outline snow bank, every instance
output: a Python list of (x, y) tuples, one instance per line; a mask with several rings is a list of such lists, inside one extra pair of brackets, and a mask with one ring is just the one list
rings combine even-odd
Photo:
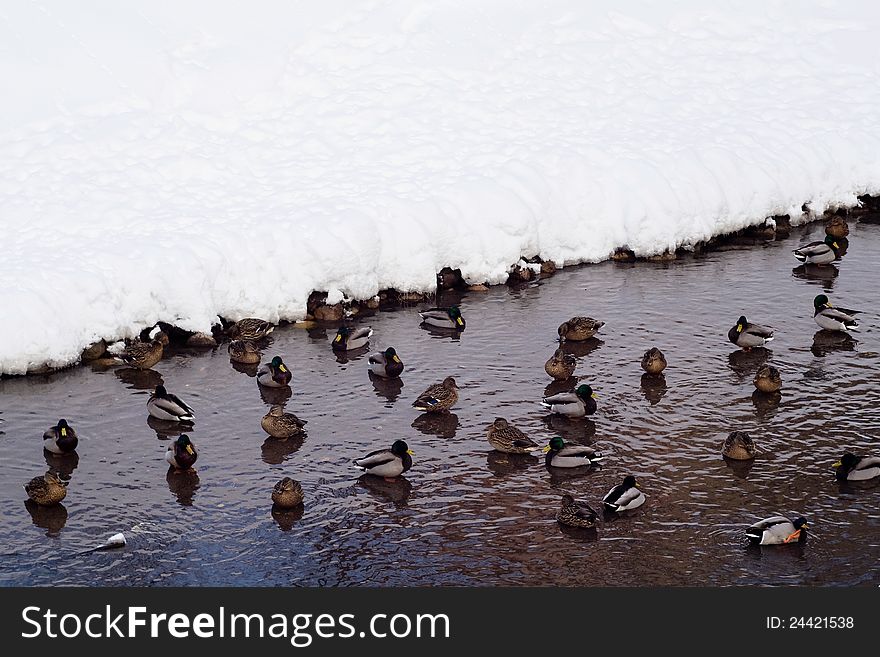
[(743, 227), (811, 200), (815, 209), (854, 202), (857, 193), (877, 192), (880, 179), (880, 59), (876, 56), (880, 9), (874, 4), (761, 0), (717, 8), (699, 0), (680, 2), (551, 1), (536, 3), (442, 1), (208, 2), (39, 2), (6, 5), (0, 13), (0, 74), (5, 92), (0, 109), (0, 373), (20, 373), (40, 363), (69, 364), (92, 340), (127, 336), (160, 319), (194, 330), (207, 330), (219, 317), (301, 318), (312, 289), (366, 299), (382, 288), (430, 291), (442, 266), (459, 267), (470, 282), (502, 282), (510, 264), (534, 255), (563, 264), (603, 260), (620, 245), (645, 256)]

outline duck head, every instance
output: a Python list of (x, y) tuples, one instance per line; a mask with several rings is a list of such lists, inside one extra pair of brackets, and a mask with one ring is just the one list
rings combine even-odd
[(391, 450), (392, 454), (402, 457), (405, 454), (414, 455), (414, 451), (410, 450), (406, 442), (402, 440), (396, 440), (392, 445)]

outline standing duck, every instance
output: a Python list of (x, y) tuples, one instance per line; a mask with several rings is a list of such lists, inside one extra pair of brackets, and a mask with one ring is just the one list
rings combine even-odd
[(156, 338), (149, 342), (141, 342), (139, 341), (131, 343), (119, 357), (124, 362), (138, 369), (150, 369), (160, 361), (162, 357), (164, 348), (162, 342)]
[(547, 446), (542, 449), (545, 453), (545, 463), (546, 467), (570, 468), (594, 465), (602, 460), (602, 454), (589, 447), (577, 445), (566, 444), (562, 438), (557, 436), (552, 438)]
[(814, 302), (814, 320), (819, 327), (825, 330), (847, 332), (851, 330), (856, 330), (860, 327), (854, 315), (859, 313), (859, 311), (833, 307), (826, 295), (822, 294), (815, 297)]
[(333, 351), (353, 351), (366, 346), (368, 343), (373, 331), (370, 327), (364, 327), (354, 328), (346, 326), (340, 326), (332, 344)]
[(295, 415), (291, 413), (285, 413), (281, 405), (273, 405), (268, 413), (261, 419), (261, 426), (265, 432), (274, 438), (286, 439), (304, 434), (304, 426), (308, 421), (301, 420)]
[(253, 342), (246, 340), (235, 340), (229, 343), (227, 350), (231, 361), (243, 364), (258, 364), (261, 359), (261, 351), (255, 346)]
[(458, 306), (453, 306), (446, 308), (432, 308), (418, 313), (425, 324), (433, 327), (451, 329), (461, 331), (465, 329), (466, 324)]
[(561, 342), (567, 341), (584, 341), (594, 336), (605, 323), (589, 317), (580, 316), (576, 316), (561, 324), (558, 329), (558, 334)]
[(44, 432), (43, 437), (43, 446), (46, 451), (59, 455), (69, 453), (74, 451), (78, 444), (78, 438), (76, 433), (72, 427), (70, 427), (65, 419), (60, 419), (57, 424)]
[(748, 433), (741, 431), (733, 431), (728, 436), (722, 446), (722, 455), (730, 459), (737, 460), (749, 460), (754, 458), (757, 452), (754, 442)]
[(655, 347), (652, 347), (644, 353), (641, 362), (642, 369), (649, 375), (659, 375), (667, 366), (667, 361), (662, 351)]
[(292, 374), (282, 360), (280, 356), (275, 356), (270, 363), (265, 364), (258, 370), (257, 375), (258, 383), (264, 386), (278, 388), (286, 386), (290, 384), (292, 378)]
[(198, 458), (198, 454), (195, 446), (186, 434), (182, 434), (177, 439), (168, 446), (165, 456), (165, 460), (175, 469), (184, 470), (191, 468)]
[(227, 330), (230, 337), (237, 340), (252, 341), (259, 340), (269, 335), (274, 329), (274, 325), (264, 320), (255, 318), (245, 318), (235, 323)]
[(728, 335), (729, 341), (742, 349), (747, 350), (757, 347), (761, 347), (774, 339), (774, 329), (754, 324), (748, 322), (745, 316), (740, 316), (736, 325), (729, 330)]
[(176, 396), (167, 392), (166, 388), (162, 385), (158, 385), (155, 389), (154, 394), (150, 396), (147, 402), (147, 407), (149, 415), (157, 419), (175, 422), (192, 422), (194, 419), (194, 410)]
[(635, 477), (631, 475), (627, 475), (621, 484), (611, 489), (603, 499), (603, 504), (606, 510), (613, 512), (619, 512), (634, 509), (644, 504), (646, 497), (644, 493), (637, 487), (638, 483)]
[(389, 347), (383, 352), (378, 352), (370, 355), (368, 359), (368, 367), (371, 372), (376, 375), (385, 378), (395, 378), (400, 376), (404, 369), (404, 364), (393, 347)]
[(757, 390), (764, 393), (773, 393), (777, 392), (781, 389), (782, 383), (781, 375), (777, 368), (763, 363), (758, 369), (755, 375), (753, 382)]
[(595, 527), (598, 515), (594, 509), (585, 503), (576, 501), (571, 495), (565, 494), (562, 498), (561, 507), (557, 513), (556, 518), (560, 524), (576, 528), (589, 529)]
[(304, 500), (304, 496), (301, 484), (289, 477), (285, 477), (274, 485), (271, 497), (274, 505), (281, 509), (292, 509), (302, 504)]
[(576, 359), (573, 355), (565, 353), (562, 348), (558, 348), (550, 359), (546, 361), (544, 368), (546, 373), (555, 380), (567, 380), (573, 376), (577, 363)]
[(372, 452), (354, 461), (355, 465), (368, 474), (383, 477), (387, 479), (392, 479), (401, 475), (412, 467), (412, 452), (404, 440), (396, 440), (389, 449), (379, 450)]
[(826, 235), (824, 241), (815, 241), (800, 247), (792, 252), (797, 260), (805, 264), (825, 265), (833, 262), (840, 257), (840, 246), (834, 237), (830, 235)]
[(787, 544), (804, 540), (808, 526), (807, 522), (804, 518), (800, 517), (793, 521), (783, 516), (774, 516), (760, 521), (749, 527), (746, 531), (747, 538), (753, 543), (761, 545), (774, 545)]
[(429, 412), (436, 412), (448, 410), (458, 401), (458, 390), (456, 382), (454, 378), (450, 376), (445, 378), (442, 383), (429, 386), (413, 403), (412, 406), (418, 410)]
[(541, 403), (553, 413), (572, 418), (576, 418), (594, 414), (597, 409), (596, 395), (589, 385), (582, 384), (573, 392), (564, 392), (544, 398)]
[(861, 457), (849, 452), (843, 454), (842, 458), (832, 466), (836, 469), (836, 479), (839, 481), (863, 481), (872, 479), (880, 476), (880, 457)]
[(498, 452), (513, 454), (527, 454), (541, 448), (520, 430), (509, 424), (504, 418), (497, 418), (489, 427), (487, 434), (487, 438), (490, 445)]
[(36, 477), (23, 486), (30, 500), (41, 506), (52, 506), (58, 504), (66, 497), (67, 489), (59, 477), (51, 472), (47, 472), (45, 475)]

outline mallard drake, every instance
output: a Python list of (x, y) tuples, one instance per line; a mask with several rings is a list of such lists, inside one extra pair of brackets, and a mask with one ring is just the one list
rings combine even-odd
[(411, 405), (418, 410), (430, 412), (436, 412), (448, 410), (458, 401), (458, 390), (456, 382), (454, 378), (450, 376), (445, 378), (442, 383), (429, 386)]
[(724, 442), (722, 448), (722, 456), (736, 460), (749, 460), (754, 458), (757, 452), (754, 442), (748, 433), (741, 431), (732, 431)]
[(257, 377), (258, 383), (264, 386), (278, 388), (290, 385), (292, 374), (283, 362), (280, 356), (275, 356), (270, 363), (265, 364), (261, 366), (257, 373)]
[(843, 454), (840, 460), (833, 465), (836, 470), (836, 479), (840, 481), (865, 481), (880, 476), (880, 457), (862, 457), (849, 452)]
[(525, 434), (520, 430), (512, 426), (504, 418), (497, 418), (489, 427), (487, 434), (487, 438), (490, 445), (498, 452), (514, 454), (526, 454), (541, 448)]
[(854, 315), (859, 313), (859, 311), (833, 307), (826, 295), (822, 294), (815, 297), (814, 302), (814, 320), (820, 328), (826, 330), (847, 332), (851, 330), (858, 330), (859, 326), (857, 321)]
[(50, 506), (58, 504), (66, 497), (67, 489), (59, 477), (51, 472), (47, 472), (45, 475), (36, 477), (23, 486), (30, 500), (41, 506)]
[(584, 502), (578, 502), (570, 494), (565, 494), (562, 498), (561, 506), (556, 515), (556, 519), (560, 524), (572, 527), (586, 529), (595, 527), (598, 515), (594, 509)]
[(644, 504), (646, 497), (644, 493), (637, 487), (638, 483), (635, 477), (631, 475), (627, 475), (621, 484), (612, 488), (603, 499), (603, 504), (606, 510), (613, 512), (619, 512), (634, 509)]
[(165, 456), (165, 460), (173, 467), (177, 469), (184, 470), (191, 468), (198, 458), (198, 454), (195, 446), (186, 434), (182, 434), (173, 442), (168, 446)]
[(374, 331), (369, 327), (362, 327), (354, 328), (346, 326), (340, 326), (332, 343), (332, 348), (336, 351), (353, 351), (367, 345)]
[(371, 372), (376, 375), (385, 378), (395, 378), (400, 376), (404, 369), (404, 364), (393, 347), (389, 347), (383, 352), (377, 352), (369, 356), (368, 361), (368, 367)]
[(291, 509), (302, 504), (304, 500), (304, 496), (301, 484), (289, 477), (285, 477), (275, 484), (271, 496), (274, 505), (280, 509)]
[(150, 342), (141, 342), (139, 341), (131, 343), (119, 357), (123, 361), (133, 367), (140, 369), (150, 369), (160, 361), (162, 357), (164, 348), (162, 343), (159, 339), (154, 339)]
[(805, 264), (823, 265), (832, 263), (840, 257), (840, 246), (835, 238), (830, 235), (826, 235), (824, 241), (815, 241), (800, 247), (792, 252), (797, 260)]
[(396, 440), (390, 449), (378, 450), (370, 453), (354, 461), (355, 465), (367, 473), (389, 479), (394, 478), (409, 470), (412, 466), (412, 452), (404, 440)]
[(729, 330), (728, 334), (728, 338), (730, 342), (746, 350), (757, 347), (760, 347), (773, 340), (774, 329), (754, 324), (750, 324), (747, 320), (745, 316), (740, 316), (736, 325)]
[(70, 427), (65, 419), (60, 419), (57, 424), (44, 432), (43, 437), (43, 443), (44, 449), (54, 454), (65, 454), (74, 451), (78, 444), (78, 438), (74, 429)]
[(786, 544), (800, 541), (805, 538), (808, 525), (806, 520), (800, 517), (793, 521), (783, 516), (774, 516), (755, 523), (746, 530), (746, 536), (751, 542), (761, 545), (773, 545)]
[(149, 415), (157, 419), (175, 422), (192, 422), (194, 419), (194, 410), (175, 395), (168, 393), (163, 385), (160, 385), (155, 388), (155, 392), (151, 395), (147, 402), (147, 407)]
[(773, 393), (777, 392), (781, 389), (782, 383), (781, 375), (777, 368), (763, 363), (758, 369), (753, 381), (757, 390), (766, 393)]
[(268, 413), (261, 419), (261, 426), (266, 433), (275, 438), (282, 439), (286, 439), (297, 436), (304, 434), (303, 428), (307, 421), (301, 420), (295, 415), (291, 413), (285, 413), (281, 405), (273, 405)]
[(594, 414), (597, 409), (596, 395), (590, 386), (582, 384), (573, 392), (564, 392), (544, 398), (541, 403), (553, 413), (573, 418), (581, 417)]
[(602, 460), (602, 454), (588, 447), (578, 445), (566, 444), (563, 438), (557, 436), (552, 438), (542, 451), (546, 454), (545, 463), (547, 467), (570, 468), (594, 465)]
[(655, 347), (652, 347), (644, 353), (641, 362), (641, 367), (647, 374), (654, 375), (660, 374), (667, 366), (667, 361), (662, 351)]
[(424, 324), (440, 328), (454, 329), (460, 331), (466, 329), (466, 323), (457, 305), (446, 308), (433, 308), (418, 312)]
[(558, 348), (550, 359), (546, 361), (544, 368), (547, 374), (554, 379), (559, 380), (566, 380), (572, 377), (576, 368), (577, 360), (573, 355), (565, 353), (562, 348)]
[(230, 327), (227, 332), (230, 337), (238, 340), (253, 341), (263, 339), (274, 330), (274, 325), (264, 320), (255, 318), (246, 318), (237, 322)]
[(567, 341), (584, 341), (594, 336), (605, 323), (589, 317), (580, 316), (576, 316), (561, 324), (558, 329), (558, 334), (561, 342)]
[(231, 361), (244, 364), (258, 364), (261, 359), (261, 351), (255, 346), (253, 342), (246, 340), (235, 340), (229, 343), (227, 350)]

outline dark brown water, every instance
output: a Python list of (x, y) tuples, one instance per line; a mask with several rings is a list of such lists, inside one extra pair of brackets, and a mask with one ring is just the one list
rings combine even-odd
[[(368, 319), (375, 332), (372, 347), (395, 346), (407, 365), (401, 385), (373, 386), (363, 354), (340, 363), (328, 347), (332, 330), (279, 327), (266, 357), (281, 353), (295, 374), (287, 408), (309, 422), (304, 442), (268, 442), (259, 424), (268, 407), (253, 377), (232, 368), (224, 350), (167, 357), (150, 373), (80, 368), (46, 377), (0, 380), (0, 585), (51, 585), (591, 585), (872, 584), (880, 577), (880, 485), (839, 486), (830, 467), (845, 448), (878, 454), (878, 366), (880, 362), (880, 291), (876, 271), (880, 226), (852, 224), (849, 252), (830, 274), (796, 271), (791, 248), (822, 235), (820, 224), (795, 232), (788, 240), (664, 264), (608, 264), (568, 269), (537, 285), (464, 294), (459, 300), (469, 326), (459, 340), (420, 330), (416, 307), (381, 313)], [(557, 324), (578, 313), (607, 321), (599, 339), (583, 350), (576, 375), (597, 389), (600, 411), (588, 421), (548, 423), (539, 399), (552, 389), (542, 366), (555, 347)], [(486, 425), (503, 416), (542, 442), (557, 434), (595, 446), (608, 455), (601, 469), (549, 472), (541, 460), (494, 454), (485, 439)], [(149, 390), (160, 380), (197, 410), (193, 439), (201, 450), (195, 475), (171, 476), (163, 457), (168, 442), (148, 425), (145, 405)], [(31, 513), (21, 484), (47, 469), (40, 435), (61, 416), (79, 431), (78, 462), (51, 463), (71, 480), (63, 509)], [(563, 491), (594, 504), (628, 472), (637, 475), (649, 501), (633, 514), (603, 522), (594, 534), (562, 530), (553, 519)], [(742, 532), (752, 521), (776, 513), (805, 515), (812, 529), (805, 545), (748, 550)], [(397, 484), (360, 476), (350, 460), (396, 439), (404, 438), (415, 452), (415, 466)], [(826, 340), (812, 321), (812, 298), (823, 290), (844, 306), (864, 310), (858, 337)], [(460, 402), (449, 417), (422, 416), (409, 405), (418, 392), (452, 374), (462, 387)], [(740, 314), (779, 329), (769, 353), (744, 354), (726, 341), (726, 333)], [(722, 441), (733, 428), (750, 431), (762, 452), (752, 465), (731, 467), (719, 456)], [(304, 512), (272, 516), (271, 486), (285, 474), (300, 480), (306, 493)], [(764, 357), (781, 370), (785, 387), (778, 404), (753, 395), (752, 375)], [(642, 386), (639, 358), (653, 344), (670, 359), (663, 386)], [(130, 544), (114, 552), (79, 554), (120, 530)]]

